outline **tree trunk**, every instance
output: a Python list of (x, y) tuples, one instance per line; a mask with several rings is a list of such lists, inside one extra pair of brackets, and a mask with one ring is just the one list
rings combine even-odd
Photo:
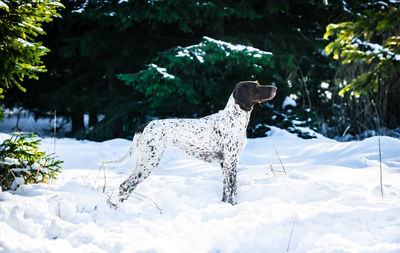
[(387, 120), (387, 127), (393, 129), (399, 126), (400, 122), (400, 103), (399, 105), (400, 97), (400, 81), (396, 81), (398, 82), (394, 82), (388, 90), (388, 95), (386, 108)]
[(73, 111), (72, 116), (71, 114), (72, 124), (72, 133), (74, 133), (84, 128), (84, 114), (82, 112), (78, 111)]
[(97, 113), (93, 112), (90, 112), (89, 115), (89, 127), (96, 125), (98, 122), (98, 117)]

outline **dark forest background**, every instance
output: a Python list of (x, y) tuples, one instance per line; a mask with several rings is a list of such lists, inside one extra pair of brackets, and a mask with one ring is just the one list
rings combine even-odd
[[(130, 137), (139, 125), (152, 119), (174, 117), (201, 117), (218, 111), (223, 108), (235, 84), (243, 80), (257, 80), (262, 84), (272, 84), (278, 87), (276, 99), (255, 107), (248, 131), (249, 138), (268, 135), (269, 125), (284, 128), (305, 138), (312, 138), (302, 127), (306, 126), (329, 137), (349, 139), (376, 133), (397, 135), (400, 124), (399, 44), (400, 38), (399, 3), (395, 1), (371, 1), (293, 0), (268, 1), (242, 0), (235, 1), (167, 0), (126, 1), (116, 0), (101, 1), (93, 0), (61, 0), (65, 8), (59, 8), (59, 16), (42, 27), (47, 33), (37, 38), (52, 51), (42, 58), (47, 71), (38, 74), (39, 80), (26, 79), (21, 83), (26, 92), (14, 88), (6, 90), (4, 103), (7, 108), (22, 107), (30, 110), (37, 118), (52, 117), (54, 112), (72, 122), (71, 136), (99, 141), (119, 137)], [(297, 102), (295, 106), (284, 103), (288, 96)], [(243, 47), (239, 51), (237, 45), (249, 46), (260, 50), (252, 51)], [(84, 114), (89, 116), (89, 127), (84, 126)], [(388, 49), (375, 49), (378, 44)]]

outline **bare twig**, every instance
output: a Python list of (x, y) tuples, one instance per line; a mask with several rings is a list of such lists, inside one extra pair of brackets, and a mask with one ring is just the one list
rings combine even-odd
[(57, 130), (56, 126), (57, 128), (56, 121), (57, 120), (56, 109), (54, 112), (54, 156), (56, 153), (56, 128)]
[(110, 207), (115, 209), (116, 211), (118, 207), (118, 205), (112, 202), (111, 203), (111, 198), (110, 196), (107, 200), (107, 203)]
[(61, 217), (60, 203), (58, 202), (57, 201), (58, 209), (57, 215), (60, 219)]
[(6, 178), (7, 178), (10, 173), (9, 173), (5, 176), (4, 177), (0, 182), (0, 186)]
[(148, 197), (144, 195), (140, 194), (136, 192), (132, 192), (135, 194), (139, 196), (148, 200), (153, 203), (156, 208), (157, 208), (161, 215), (162, 214), (163, 214), (162, 210), (155, 201), (154, 201)]
[(116, 210), (118, 207), (118, 205), (117, 204), (112, 202), (111, 199), (112, 196), (114, 191), (113, 190), (109, 196), (105, 193), (106, 196), (108, 197), (107, 202), (108, 205)]
[(104, 164), (104, 162), (102, 162), (99, 168), (98, 173), (95, 179), (94, 185), (96, 185), (97, 181), (98, 178), (102, 168), (103, 168)]
[[(108, 197), (107, 202), (108, 203), (110, 207), (117, 209), (118, 208), (118, 204), (112, 202), (111, 199), (113, 192), (109, 195), (105, 192), (106, 186), (106, 176), (104, 163), (102, 161), (102, 164), (101, 164), (97, 175), (95, 180), (95, 184), (96, 184), (98, 176), (99, 176), (101, 169), (103, 169), (104, 178), (103, 193)], [(135, 194), (141, 197), (150, 201), (160, 213), (161, 214), (163, 214), (163, 210), (161, 209), (157, 203), (148, 197), (144, 195), (140, 194), (136, 192), (132, 192)]]
[(49, 202), (56, 198), (57, 197), (59, 196), (57, 195), (55, 195), (46, 200)]
[[(285, 173), (286, 175), (286, 172), (282, 170), (277, 170), (273, 168), (272, 164), (269, 164), (270, 170), (274, 175), (274, 176), (278, 176), (280, 172), (281, 173)], [(269, 175), (268, 173), (265, 174)]]
[(103, 193), (105, 193), (106, 185), (106, 178), (105, 165), (104, 167), (102, 162), (102, 164), (104, 177), (104, 180)]
[(11, 170), (13, 169), (9, 169), (9, 170), (14, 178), (15, 180), (16, 178), (16, 177), (13, 171)]
[(103, 173), (104, 183), (102, 187), (101, 186), (97, 187), (97, 191), (98, 190), (102, 189), (102, 192), (105, 194), (107, 180), (106, 179), (106, 173), (104, 163), (103, 161), (100, 166), (96, 177), (94, 183), (95, 187), (97, 184), (97, 179), (98, 179), (102, 169), (103, 171)]
[(296, 221), (293, 221), (290, 234), (287, 247), (286, 252), (288, 252), (290, 247), (291, 242), (294, 228), (295, 222)]
[(381, 156), (382, 158), (381, 153), (381, 147), (380, 138), (378, 138), (379, 150), (379, 154), (380, 170), (380, 181), (381, 195), (383, 200), (383, 186), (382, 171), (382, 163), (381, 159), (382, 161)]
[[(303, 82), (301, 82), (304, 86), (304, 88), (306, 92), (306, 97), (308, 101), (309, 106), (310, 108), (312, 107), (309, 91), (307, 85), (307, 77), (304, 76), (301, 68), (298, 68), (299, 72), (301, 76), (300, 80)], [(304, 107), (306, 107), (305, 102), (304, 103)]]
[(36, 176), (37, 178), (40, 171), (41, 167), (39, 165), (36, 173)]
[(350, 128), (351, 126), (351, 124), (347, 126), (342, 135), (342, 137), (344, 137)]
[(274, 148), (275, 152), (281, 164), (283, 170), (286, 175), (287, 173), (283, 164), (282, 160), (281, 160), (279, 155), (275, 147)]
[(276, 175), (276, 174), (272, 166), (272, 164), (270, 164), (270, 169), (273, 174)]

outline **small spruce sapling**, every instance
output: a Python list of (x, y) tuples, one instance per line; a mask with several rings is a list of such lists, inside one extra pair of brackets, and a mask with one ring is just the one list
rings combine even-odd
[(4, 140), (2, 144), (0, 144), (0, 185), (3, 190), (14, 190), (22, 184), (44, 183), (48, 183), (50, 179), (56, 179), (57, 175), (60, 171), (63, 161), (58, 160), (42, 151), (39, 150), (40, 140), (37, 136), (32, 134), (28, 135), (23, 135), (18, 133), (13, 135), (11, 138)]

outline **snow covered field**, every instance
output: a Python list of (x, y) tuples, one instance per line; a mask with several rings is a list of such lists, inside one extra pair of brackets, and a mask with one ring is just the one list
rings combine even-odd
[[(56, 154), (65, 162), (58, 180), (48, 185), (26, 185), (13, 192), (0, 192), (0, 252), (329, 252), (400, 252), (400, 139), (381, 137), (384, 199), (380, 198), (378, 137), (369, 138), (363, 141), (339, 142), (320, 136), (316, 139), (304, 140), (274, 127), (273, 132), (268, 138), (250, 139), (240, 159), (238, 178), (238, 205), (234, 206), (221, 202), (222, 188), (221, 172), (218, 165), (206, 163), (187, 156), (176, 148), (168, 150), (157, 170), (135, 190), (141, 195), (134, 194), (117, 211), (108, 207), (102, 188), (106, 184), (106, 193), (112, 192), (131, 172), (134, 160), (122, 167), (106, 169), (105, 174), (99, 170), (99, 162), (117, 158), (125, 152), (131, 143), (127, 140), (117, 139), (100, 143), (67, 139), (57, 139)], [(42, 147), (46, 152), (53, 153), (53, 139), (44, 139)], [(271, 172), (270, 163), (275, 170), (282, 170), (274, 148), (275, 147), (288, 173)], [(0, 140), (8, 136), (2, 134)], [(162, 215), (155, 204), (162, 210)]]

